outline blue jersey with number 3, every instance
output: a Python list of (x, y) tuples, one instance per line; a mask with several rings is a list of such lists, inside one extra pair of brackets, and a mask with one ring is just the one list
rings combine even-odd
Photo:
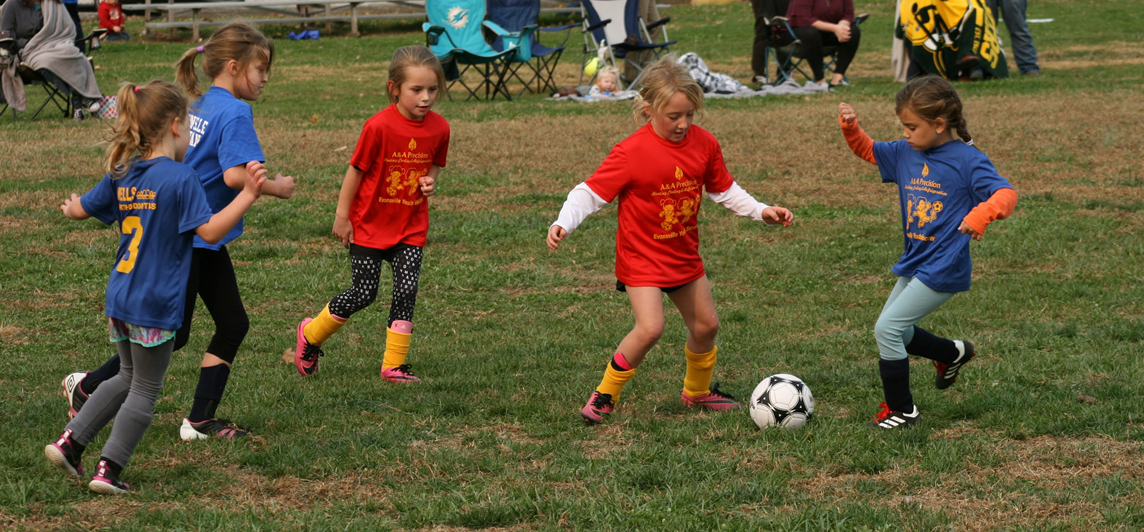
[(208, 221), (212, 213), (198, 176), (190, 167), (165, 157), (134, 162), (124, 177), (115, 180), (108, 176), (79, 199), (86, 213), (106, 224), (118, 222), (121, 234), (115, 264), (111, 271), (106, 294), (106, 315), (139, 326), (176, 330), (182, 325), (187, 280), (191, 265), (194, 230)]

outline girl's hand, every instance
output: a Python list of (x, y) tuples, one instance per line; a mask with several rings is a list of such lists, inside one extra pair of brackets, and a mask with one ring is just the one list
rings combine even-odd
[(78, 194), (72, 193), (69, 198), (65, 200), (63, 204), (60, 207), (62, 211), (66, 217), (71, 218), (69, 214), (69, 209), (73, 203), (78, 203), (79, 199)]
[(552, 225), (549, 229), (547, 237), (547, 245), (553, 250), (557, 250), (559, 242), (563, 240), (567, 236), (568, 232), (563, 228), (557, 225)]
[(267, 180), (266, 176), (268, 172), (262, 163), (255, 161), (249, 161), (246, 166), (246, 172), (247, 174), (243, 190), (253, 195), (256, 199), (260, 197), (262, 193), (262, 189)]
[(972, 239), (979, 241), (983, 238), (983, 234), (977, 232), (964, 221), (962, 221), (959, 227), (959, 231), (963, 234), (967, 234), (971, 235)]
[(419, 177), (418, 181), (420, 188), (420, 190), (424, 196), (428, 197), (433, 195), (435, 191), (434, 185), (435, 181), (434, 177), (427, 175)]
[(781, 224), (785, 227), (788, 227), (792, 225), (794, 217), (792, 212), (786, 208), (775, 206), (771, 206), (763, 210), (761, 214), (763, 221), (769, 225)]
[(353, 227), (347, 217), (336, 215), (333, 227), (333, 234), (339, 238), (345, 248), (349, 248), (354, 241), (353, 231)]
[(840, 103), (839, 112), (839, 116), (844, 123), (848, 124), (852, 124), (857, 118), (856, 113), (851, 106), (843, 102), (844, 103)]
[(293, 176), (284, 176), (278, 172), (275, 177), (274, 181), (277, 186), (275, 196), (281, 199), (289, 199), (293, 194), (295, 187), (295, 182)]

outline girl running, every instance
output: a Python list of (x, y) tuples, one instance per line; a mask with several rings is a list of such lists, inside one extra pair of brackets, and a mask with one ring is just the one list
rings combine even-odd
[(85, 448), (114, 416), (115, 422), (88, 488), (101, 494), (122, 494), (130, 488), (119, 477), (152, 420), (152, 414), (174, 347), (173, 339), (183, 320), (187, 275), (191, 268), (193, 239), (215, 244), (227, 235), (261, 194), (266, 172), (258, 161), (244, 165), (243, 187), (227, 205), (213, 214), (196, 173), (182, 162), (191, 139), (186, 97), (179, 88), (165, 81), (153, 81), (142, 87), (124, 83), (118, 94), (119, 115), (108, 150), (106, 168), (109, 173), (99, 184), (80, 198), (73, 194), (61, 207), (68, 219), (79, 220), (94, 217), (107, 225), (117, 221), (121, 230), (116, 262), (108, 281), (106, 305), (111, 341), (116, 343), (120, 361), (118, 374), (106, 382), (88, 398), (86, 407), (73, 418), (55, 443), (45, 446), (45, 455), (58, 469), (77, 479), (83, 475), (81, 458)]
[[(936, 369), (935, 386), (942, 390), (955, 383), (960, 369), (977, 354), (971, 342), (942, 338), (914, 325), (957, 293), (970, 290), (971, 264), (969, 241), (981, 239), (991, 221), (1008, 217), (1016, 207), (1017, 195), (984, 153), (973, 147), (962, 110), (962, 103), (952, 84), (939, 76), (920, 77), (906, 84), (896, 95), (896, 112), (903, 126), (903, 141), (873, 142), (858, 125), (856, 113), (847, 103), (840, 104), (839, 121), (848, 145), (857, 156), (877, 165), (884, 181), (898, 184), (905, 250), (891, 271), (899, 277), (874, 327), (880, 354), (879, 366), (885, 399), (872, 424), (886, 430), (916, 425), (920, 415), (910, 391), (908, 353), (932, 360)], [(954, 130), (962, 141), (954, 140)]]
[(685, 69), (668, 56), (649, 68), (634, 106), (635, 118), (645, 125), (615, 147), (593, 175), (570, 192), (557, 220), (548, 230), (547, 243), (552, 250), (588, 216), (618, 197), (620, 202), (616, 252), (617, 289), (628, 294), (636, 321), (635, 328), (623, 339), (607, 367), (602, 380), (580, 413), (589, 424), (599, 423), (612, 412), (623, 388), (663, 333), (664, 319), (662, 294), (667, 294), (681, 315), (688, 329), (685, 351), (687, 368), (681, 399), (684, 405), (722, 411), (739, 407), (733, 398), (710, 384), (716, 357), (715, 339), (719, 324), (711, 289), (698, 249), (698, 216), (702, 192), (736, 214), (770, 224), (792, 225), (794, 215), (787, 209), (758, 202), (736, 184), (725, 165), (719, 144), (712, 134), (692, 123), (696, 114), (703, 114), (703, 91)]
[(302, 377), (317, 373), (322, 344), (347, 322), (351, 315), (369, 306), (376, 298), (382, 261), (390, 262), (393, 275), (392, 303), (389, 314), (381, 377), (388, 382), (408, 383), (419, 381), (405, 361), (410, 345), (419, 275), (428, 228), (428, 197), (433, 195), (436, 176), (446, 164), (450, 130), (444, 118), (430, 110), (445, 82), (444, 71), (438, 59), (424, 46), (407, 46), (396, 50), (389, 66), (388, 94), (391, 104), (366, 122), (342, 184), (332, 231), (350, 251), (353, 286), (333, 298), (315, 318), (302, 320), (297, 327), (293, 361)]
[[(176, 78), (187, 94), (197, 99), (189, 113), (190, 142), (185, 161), (198, 174), (212, 212), (220, 212), (242, 191), (247, 162), (265, 162), (254, 126), (251, 106), (241, 100), (256, 101), (267, 81), (274, 54), (273, 43), (255, 28), (243, 23), (234, 23), (221, 27), (204, 45), (188, 50), (177, 63)], [(249, 435), (249, 430), (224, 419), (216, 419), (216, 412), (229, 378), (233, 361), (249, 327), (249, 322), (239, 291), (232, 262), (226, 245), (243, 233), (243, 223), (240, 219), (236, 226), (218, 242), (212, 243), (196, 237), (187, 282), (184, 321), (178, 329), (174, 346), (177, 351), (188, 342), (193, 317), (196, 295), (202, 298), (215, 324), (215, 332), (202, 361), (199, 379), (190, 413), (182, 422), (180, 439), (189, 440), (222, 437), (229, 439)], [(80, 409), (86, 398), (103, 381), (119, 372), (119, 358), (112, 358), (94, 373), (72, 373), (63, 382), (72, 414)], [(293, 196), (294, 177), (278, 175), (263, 186), (265, 194), (285, 199)], [(203, 70), (213, 81), (204, 95), (194, 63), (199, 55), (203, 56)]]

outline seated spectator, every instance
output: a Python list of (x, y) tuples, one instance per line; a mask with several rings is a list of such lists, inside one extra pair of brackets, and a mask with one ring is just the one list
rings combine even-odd
[(791, 0), (786, 16), (795, 35), (801, 42), (801, 49), (817, 83), (826, 85), (824, 73), (824, 46), (837, 46), (838, 50), (833, 74), (828, 86), (834, 87), (842, 83), (846, 72), (857, 51), (860, 40), (859, 28), (854, 24), (854, 10), (852, 0)]
[(119, 0), (103, 0), (99, 6), (98, 11), (100, 26), (108, 31), (102, 40), (111, 41), (129, 40), (131, 36), (124, 29), (125, 18), (121, 9)]
[(75, 46), (75, 27), (60, 0), (7, 0), (0, 13), (0, 39), (12, 39), (11, 46), (22, 62), (38, 72), (70, 100), (75, 110), (74, 118), (81, 120), (86, 117), (85, 109), (98, 109), (98, 103), (101, 96), (91, 63)]

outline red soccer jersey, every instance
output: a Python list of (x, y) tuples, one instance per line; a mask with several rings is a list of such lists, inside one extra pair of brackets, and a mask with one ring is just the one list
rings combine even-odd
[(608, 202), (619, 196), (619, 222), (616, 251), (616, 278), (627, 285), (669, 287), (687, 284), (703, 276), (705, 272), (698, 250), (698, 216), (703, 190), (719, 194), (730, 188), (734, 181), (725, 165), (720, 146), (712, 134), (697, 126), (691, 126), (683, 142), (673, 143), (659, 137), (649, 124), (641, 128), (616, 146), (586, 183), (595, 193)]
[(401, 115), (393, 104), (369, 119), (365, 124), (351, 160), (351, 165), (364, 173), (350, 208), (349, 218), (354, 230), (354, 244), (379, 249), (388, 249), (400, 243), (421, 247), (425, 246), (428, 227), (428, 205), (417, 180), (428, 173), (432, 165), (445, 168), (450, 133), (448, 124), (439, 114), (430, 111), (421, 122), (410, 120)]

